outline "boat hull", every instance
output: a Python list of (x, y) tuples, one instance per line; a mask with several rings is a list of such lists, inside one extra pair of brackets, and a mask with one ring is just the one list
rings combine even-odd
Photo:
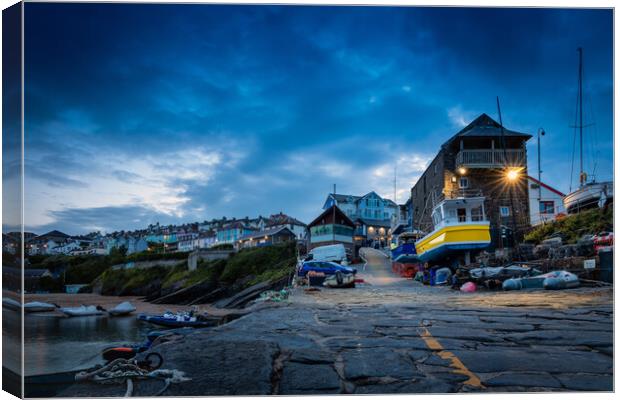
[(418, 258), (423, 262), (428, 262), (435, 261), (454, 253), (478, 250), (482, 250), (488, 247), (491, 243), (489, 223), (477, 223), (475, 224), (461, 224), (448, 226), (444, 226), (435, 230), (418, 241), (415, 246)]
[(593, 207), (598, 206), (600, 201), (608, 202), (613, 199), (613, 182), (602, 182), (598, 183), (588, 184), (566, 195), (563, 202), (565, 210), (570, 214), (578, 212), (582, 209), (592, 208)]
[(179, 321), (175, 319), (165, 318), (158, 316), (139, 315), (137, 320), (148, 322), (160, 326), (177, 328), (184, 327), (192, 327), (196, 328), (201, 327), (207, 327), (215, 325), (215, 323), (211, 321)]

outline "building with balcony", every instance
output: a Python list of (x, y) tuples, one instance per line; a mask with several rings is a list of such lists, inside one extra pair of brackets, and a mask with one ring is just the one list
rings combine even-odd
[(316, 247), (334, 244), (343, 244), (345, 248), (350, 250), (355, 255), (355, 248), (353, 236), (356, 225), (339, 207), (333, 205), (324, 211), (308, 225), (309, 231), (309, 240), (308, 251)]
[(503, 128), (494, 120), (486, 114), (482, 114), (444, 143), (435, 157), (411, 189), (411, 202), (410, 215), (412, 228), (429, 232), (433, 227), (431, 216), (432, 210), (442, 199), (480, 195), (485, 197), (485, 210), (491, 225), (492, 246), (499, 244), (501, 228), (516, 229), (517, 233), (522, 231), (530, 225), (529, 186), (527, 176), (527, 162), (526, 143), (532, 135)]

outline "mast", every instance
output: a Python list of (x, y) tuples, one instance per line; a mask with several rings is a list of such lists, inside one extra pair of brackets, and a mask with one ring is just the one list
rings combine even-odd
[(583, 101), (582, 82), (582, 55), (583, 51), (580, 46), (577, 50), (579, 54), (579, 80), (578, 78), (579, 86), (578, 90), (579, 108), (579, 121), (580, 155), (580, 187), (584, 185), (586, 180), (585, 175), (583, 168), (583, 109), (582, 105)]

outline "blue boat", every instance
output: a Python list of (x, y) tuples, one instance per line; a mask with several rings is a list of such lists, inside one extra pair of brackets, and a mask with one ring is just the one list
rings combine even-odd
[(424, 235), (422, 231), (415, 231), (413, 232), (405, 232), (399, 235), (398, 239), (399, 245), (391, 250), (391, 258), (393, 262), (398, 261), (400, 257), (407, 256), (413, 256), (417, 254), (415, 246), (415, 242)]
[(151, 315), (141, 314), (137, 316), (138, 320), (148, 322), (157, 325), (176, 328), (181, 327), (193, 327), (195, 328), (213, 326), (218, 323), (214, 320), (205, 320), (199, 319), (191, 313), (178, 313), (176, 314), (167, 312), (162, 315)]

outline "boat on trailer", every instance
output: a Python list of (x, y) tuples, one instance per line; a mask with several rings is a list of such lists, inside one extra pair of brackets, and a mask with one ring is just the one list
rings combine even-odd
[(430, 262), (441, 259), (455, 253), (465, 253), (466, 264), (470, 262), (471, 252), (485, 249), (491, 244), (490, 225), (485, 215), (484, 204), (485, 196), (459, 197), (451, 199), (445, 199), (435, 206), (431, 215), (434, 227), (433, 231), (418, 240), (415, 244), (417, 256), (422, 262)]

